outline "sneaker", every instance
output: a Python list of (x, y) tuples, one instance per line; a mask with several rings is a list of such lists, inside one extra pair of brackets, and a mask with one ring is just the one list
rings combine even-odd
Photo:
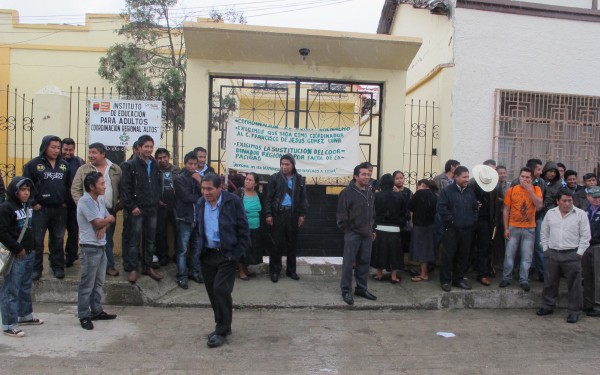
[(88, 330), (92, 330), (94, 327), (92, 322), (90, 318), (88, 317), (89, 318), (84, 318), (80, 319), (80, 323), (82, 328)]
[(44, 323), (43, 319), (33, 318), (28, 320), (18, 322), (19, 325), (40, 325)]
[(116, 318), (118, 316), (115, 314), (109, 314), (104, 311), (102, 311), (102, 312), (98, 314), (91, 317), (92, 322), (93, 321), (100, 320), (112, 320)]
[(520, 287), (523, 291), (528, 292), (530, 291), (530, 285), (527, 283), (522, 283), (521, 282)]
[(17, 328), (13, 328), (15, 329), (4, 330), (3, 333), (8, 336), (13, 337), (24, 337), (25, 335), (25, 333), (19, 329)]

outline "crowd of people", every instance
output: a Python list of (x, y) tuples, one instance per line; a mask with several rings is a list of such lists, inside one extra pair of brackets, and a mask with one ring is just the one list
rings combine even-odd
[[(39, 280), (43, 271), (44, 239), (48, 231), (49, 266), (56, 279), (64, 278), (66, 268), (81, 260), (81, 279), (78, 291), (78, 318), (83, 329), (94, 329), (93, 321), (116, 319), (116, 315), (104, 312), (101, 302), (105, 278), (119, 276), (113, 252), (117, 212), (123, 210), (122, 267), (130, 283), (136, 283), (140, 273), (160, 282), (164, 275), (158, 270), (173, 261), (177, 267), (176, 280), (180, 288), (189, 289), (189, 281), (204, 283), (215, 315), (216, 329), (208, 335), (208, 347), (220, 347), (231, 332), (232, 312), (232, 293), (235, 277), (247, 281), (256, 274), (251, 267), (263, 263), (264, 247), (269, 247), (269, 279), (277, 283), (283, 270), (282, 255), (286, 256), (285, 275), (292, 280), (300, 280), (296, 270), (296, 244), (299, 229), (304, 225), (309, 206), (304, 178), (297, 171), (293, 155), (281, 155), (280, 171), (270, 176), (262, 192), (257, 173), (231, 174), (226, 182), (207, 163), (207, 150), (200, 146), (185, 155), (182, 169), (171, 163), (169, 150), (154, 147), (154, 140), (146, 134), (136, 141), (132, 157), (119, 166), (108, 159), (105, 145), (95, 142), (88, 146), (88, 163), (75, 155), (75, 141), (54, 136), (43, 137), (39, 155), (24, 166), (23, 176), (14, 177), (5, 191), (2, 181), (0, 195), (7, 200), (0, 207), (0, 242), (17, 256), (11, 270), (5, 274), (1, 294), (3, 334), (15, 337), (25, 336), (20, 325), (44, 323), (33, 316), (31, 300), (32, 280)], [(440, 288), (447, 293), (454, 287), (472, 289), (466, 275), (472, 268), (478, 282), (487, 287), (496, 274), (498, 248), (504, 257), (499, 288), (509, 287), (516, 271), (520, 288), (529, 293), (529, 281), (534, 275), (545, 284), (538, 316), (552, 313), (556, 304), (560, 276), (566, 276), (569, 291), (568, 322), (576, 323), (583, 308), (591, 317), (600, 317), (600, 191), (594, 173), (583, 174), (583, 186), (578, 185), (578, 173), (557, 162), (530, 159), (513, 182), (508, 179), (507, 168), (490, 159), (470, 170), (455, 160), (447, 161), (443, 172), (430, 179), (419, 179), (415, 193), (405, 186), (405, 174), (400, 171), (383, 174), (379, 180), (372, 179), (373, 166), (367, 162), (356, 165), (351, 183), (339, 194), (336, 222), (344, 234), (343, 260), (340, 287), (343, 301), (352, 306), (355, 296), (377, 300), (368, 288), (368, 279), (401, 283), (401, 270), (409, 272), (413, 283), (429, 281), (438, 263)], [(168, 244), (170, 227), (175, 243)], [(405, 264), (405, 254), (409, 258), (414, 267)]]

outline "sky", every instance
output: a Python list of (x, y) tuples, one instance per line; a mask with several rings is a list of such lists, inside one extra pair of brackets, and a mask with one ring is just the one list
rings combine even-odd
[[(208, 17), (209, 11), (213, 8), (223, 11), (229, 9), (234, 9), (243, 12), (247, 19), (247, 23), (251, 25), (304, 28), (371, 33), (376, 33), (380, 15), (385, 0), (180, 0), (178, 7), (171, 12), (176, 15), (187, 15), (192, 21), (199, 17)], [(125, 0), (0, 0), (0, 9), (13, 9), (19, 12), (20, 23), (85, 24), (85, 13), (119, 13), (124, 10)]]

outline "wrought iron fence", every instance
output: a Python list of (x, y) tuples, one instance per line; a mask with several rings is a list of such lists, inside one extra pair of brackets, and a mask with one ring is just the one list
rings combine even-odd
[(570, 169), (578, 171), (580, 176), (586, 173), (599, 171), (600, 135), (600, 97), (507, 90), (496, 90), (496, 115), (494, 137), (494, 154), (499, 163), (506, 165), (510, 176), (516, 176), (520, 168), (531, 158), (538, 158), (544, 161), (550, 160), (563, 163)]
[[(108, 99), (154, 100), (162, 100), (155, 91), (139, 92), (127, 89), (121, 91), (110, 88), (70, 87), (68, 91), (59, 94), (68, 97), (68, 109), (65, 118), (65, 127), (58, 129), (43, 128), (41, 125), (47, 116), (36, 114), (36, 108), (30, 95), (21, 92), (17, 89), (8, 87), (0, 89), (0, 156), (0, 172), (6, 183), (13, 177), (20, 174), (25, 163), (37, 155), (39, 145), (34, 141), (49, 133), (53, 133), (62, 138), (70, 137), (76, 142), (76, 154), (84, 158), (87, 154), (88, 138), (88, 100), (93, 98)], [(169, 149), (172, 153), (173, 161), (177, 163), (180, 155), (183, 153), (184, 143), (183, 129), (174, 129), (171, 124), (176, 123), (176, 119), (168, 117), (163, 100), (163, 129), (161, 135), (161, 146)], [(109, 160), (118, 163), (125, 160), (127, 151), (124, 147), (107, 147)], [(34, 118), (36, 115), (41, 118)]]
[(405, 185), (412, 190), (416, 189), (416, 184), (419, 179), (425, 178), (429, 179), (436, 175), (439, 162), (438, 150), (440, 146), (439, 131), (439, 110), (434, 101), (420, 100), (412, 100), (405, 105), (406, 111), (406, 117), (404, 131), (403, 166), (402, 170), (405, 176)]

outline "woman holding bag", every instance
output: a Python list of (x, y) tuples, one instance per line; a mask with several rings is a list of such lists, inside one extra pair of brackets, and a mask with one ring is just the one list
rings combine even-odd
[(14, 178), (8, 186), (6, 201), (0, 205), (0, 243), (14, 254), (13, 266), (5, 272), (3, 285), (0, 294), (2, 324), (3, 334), (12, 337), (22, 337), (26, 334), (19, 329), (19, 325), (36, 325), (43, 324), (42, 320), (33, 317), (32, 302), (32, 280), (33, 266), (35, 258), (32, 225), (32, 209), (28, 202), (33, 184), (30, 179), (18, 176)]

